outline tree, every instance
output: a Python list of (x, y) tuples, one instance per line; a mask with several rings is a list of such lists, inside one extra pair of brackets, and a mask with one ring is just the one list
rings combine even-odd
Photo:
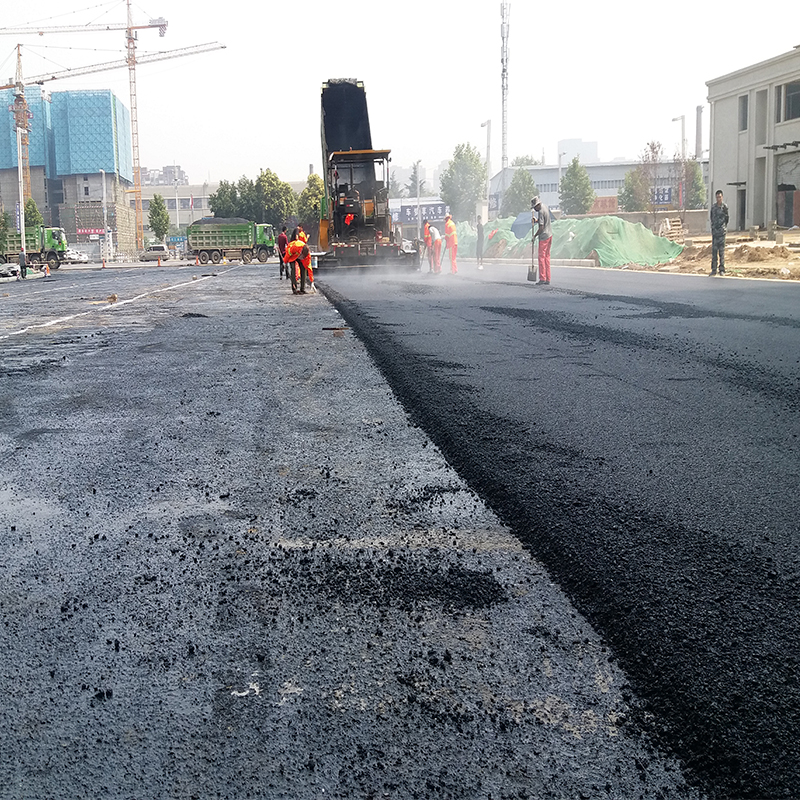
[(656, 214), (657, 191), (664, 176), (660, 175), (662, 170), (663, 154), (663, 148), (660, 142), (650, 141), (640, 156), (642, 172), (648, 189), (646, 210), (653, 214), (655, 224)]
[(44, 220), (32, 196), (25, 201), (24, 207), (26, 228), (30, 228), (44, 224)]
[(301, 193), (297, 205), (297, 211), (299, 219), (304, 225), (310, 225), (319, 221), (320, 217), (320, 204), (324, 196), (324, 184), (322, 178), (315, 174), (313, 174), (308, 177), (306, 186)]
[(149, 209), (149, 227), (159, 241), (163, 241), (169, 229), (170, 223), (170, 218), (163, 197), (159, 194), (155, 194), (150, 202)]
[(530, 166), (542, 164), (543, 162), (530, 155), (523, 155), (515, 157), (511, 163), (512, 168), (513, 167)]
[(404, 190), (397, 180), (394, 169), (391, 173), (389, 183), (389, 197), (392, 199), (400, 198), (404, 196)]
[(217, 191), (209, 195), (209, 207), (213, 215), (220, 218), (228, 218), (237, 216), (238, 204), (238, 193), (236, 185), (227, 181), (221, 181)]
[(259, 199), (255, 184), (251, 179), (242, 176), (238, 181), (236, 186), (238, 197), (235, 216), (258, 223), (264, 223), (264, 209)]
[(409, 181), (406, 185), (405, 189), (407, 198), (416, 198), (419, 189), (419, 196), (424, 196), (424, 192), (425, 180), (419, 180), (419, 162), (415, 162), (412, 171)]
[(672, 171), (673, 179), (673, 203), (676, 207), (680, 207), (680, 190), (681, 184), (685, 193), (682, 206), (686, 209), (701, 209), (706, 207), (707, 199), (706, 187), (704, 183), (700, 166), (696, 161), (683, 159), (680, 153), (676, 153), (673, 162), (674, 167)]
[(443, 200), (450, 206), (451, 212), (456, 219), (466, 220), (472, 218), (478, 200), (484, 197), (486, 181), (486, 166), (477, 149), (468, 143), (457, 145), (452, 159), (440, 178), (440, 192)]
[(0, 253), (6, 252), (7, 243), (12, 223), (11, 216), (8, 212), (2, 211), (0, 214)]
[(289, 184), (281, 181), (276, 174), (269, 170), (262, 169), (255, 183), (256, 191), (261, 206), (264, 210), (263, 221), (277, 227), (289, 219), (295, 211), (297, 202), (295, 194)]
[(539, 193), (535, 182), (529, 171), (523, 167), (515, 171), (514, 176), (508, 188), (503, 195), (501, 210), (501, 216), (505, 217), (517, 215), (531, 208), (531, 200)]
[(707, 188), (704, 182), (700, 165), (697, 161), (688, 161), (685, 168), (687, 193), (686, 206), (687, 209), (702, 209), (707, 207)]
[(586, 214), (590, 211), (596, 196), (591, 184), (591, 180), (585, 167), (580, 164), (579, 156), (575, 156), (570, 163), (564, 175), (559, 188), (559, 197), (561, 210), (567, 214)]
[(644, 171), (640, 165), (625, 174), (623, 187), (618, 191), (618, 203), (621, 210), (628, 212), (640, 212), (648, 210), (650, 199), (650, 189)]

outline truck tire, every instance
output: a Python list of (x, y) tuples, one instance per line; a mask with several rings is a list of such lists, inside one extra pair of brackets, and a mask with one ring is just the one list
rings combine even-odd
[(48, 265), (51, 270), (55, 270), (59, 268), (60, 264), (59, 258), (56, 253), (49, 253), (47, 257), (47, 261)]
[(252, 251), (248, 250), (242, 250), (242, 263), (247, 264), (252, 263), (253, 255)]
[(208, 263), (209, 261), (209, 255), (207, 251), (201, 251), (199, 255), (199, 259), (200, 263), (204, 265)]
[(261, 263), (265, 263), (268, 258), (268, 254), (266, 249), (262, 248), (258, 252), (258, 261)]
[(219, 264), (222, 258), (220, 252), (216, 250), (211, 252), (211, 260), (214, 265)]

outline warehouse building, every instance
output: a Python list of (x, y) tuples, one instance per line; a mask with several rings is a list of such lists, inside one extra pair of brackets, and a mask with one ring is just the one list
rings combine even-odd
[(720, 188), (724, 193), (730, 210), (731, 227), (738, 230), (766, 226), (773, 221), (787, 228), (800, 224), (800, 45), (789, 52), (707, 82), (709, 102), (711, 106), (710, 181), (710, 196)]
[[(126, 194), (132, 189), (133, 175), (130, 112), (110, 90), (76, 90), (50, 93), (32, 88), (25, 97), (29, 108), (29, 159), (31, 178), (31, 194), (47, 224), (64, 228), (70, 244), (82, 245), (85, 250), (99, 249), (104, 230), (104, 200), (110, 238), (118, 249), (126, 253), (135, 253), (135, 214), (131, 211)], [(5, 124), (0, 123), (0, 202), (5, 210), (13, 210), (18, 197), (17, 149), (13, 115), (9, 113)], [(0, 93), (0, 103), (7, 107), (14, 102), (13, 90), (5, 90)]]

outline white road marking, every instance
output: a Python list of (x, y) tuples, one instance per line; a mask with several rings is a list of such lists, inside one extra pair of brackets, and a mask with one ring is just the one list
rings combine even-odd
[(151, 291), (143, 293), (132, 298), (116, 302), (102, 308), (97, 308), (50, 320), (46, 322), (32, 325), (0, 336), (0, 341), (35, 330), (51, 327), (95, 313), (112, 311), (117, 308), (137, 301), (157, 293), (183, 287), (197, 285), (202, 281), (225, 274), (233, 269), (233, 268), (211, 275), (200, 277), (195, 280), (184, 282), (171, 286), (160, 287)]

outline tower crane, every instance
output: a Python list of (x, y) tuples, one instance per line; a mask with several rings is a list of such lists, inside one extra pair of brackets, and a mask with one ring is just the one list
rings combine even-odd
[(26, 196), (30, 196), (30, 175), (28, 153), (28, 110), (24, 95), (24, 85), (41, 84), (46, 81), (92, 73), (127, 66), (129, 73), (131, 128), (136, 226), (136, 247), (141, 250), (144, 244), (138, 124), (138, 103), (136, 89), (136, 64), (146, 63), (222, 49), (226, 46), (216, 42), (136, 57), (137, 30), (158, 28), (161, 38), (165, 35), (168, 23), (163, 17), (152, 19), (147, 24), (133, 25), (130, 0), (126, 0), (127, 8), (127, 24), (94, 24), (79, 26), (25, 27), (0, 29), (0, 34), (29, 34), (95, 32), (126, 30), (126, 60), (62, 71), (23, 80), (21, 68), (21, 49), (18, 44), (17, 69), (15, 83), (0, 87), (4, 89), (16, 88), (14, 109), (17, 126), (22, 128), (23, 174)]

